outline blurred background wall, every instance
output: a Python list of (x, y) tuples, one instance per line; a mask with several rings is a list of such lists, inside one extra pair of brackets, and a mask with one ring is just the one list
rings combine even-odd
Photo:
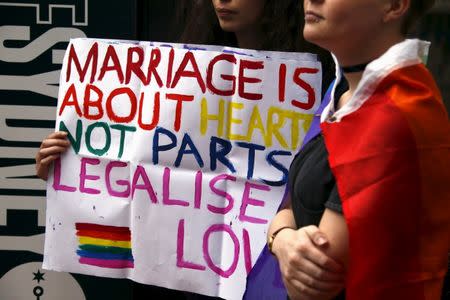
[(450, 0), (437, 0), (436, 4), (432, 10), (418, 25), (415, 31), (414, 35), (426, 40), (431, 41), (430, 55), (428, 63), (428, 66), (437, 82), (442, 94), (448, 113), (450, 110)]
[(132, 291), (130, 281), (107, 279), (75, 274), (50, 272), (42, 270), (45, 223), (45, 182), (34, 177), (34, 158), (42, 139), (54, 130), (55, 110), (58, 88), (59, 72), (66, 47), (70, 38), (79, 37), (92, 37), (122, 39), (135, 39), (137, 35), (137, 1), (75, 0), (26, 0), (0, 1), (0, 279), (0, 300), (41, 299), (57, 300), (62, 299), (130, 299)]

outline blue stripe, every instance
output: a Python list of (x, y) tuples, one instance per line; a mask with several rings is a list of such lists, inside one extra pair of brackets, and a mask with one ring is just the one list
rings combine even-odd
[(105, 253), (95, 252), (83, 250), (77, 250), (76, 252), (79, 256), (89, 258), (103, 259), (112, 260), (125, 260), (134, 261), (133, 255), (124, 253), (125, 254), (115, 253)]

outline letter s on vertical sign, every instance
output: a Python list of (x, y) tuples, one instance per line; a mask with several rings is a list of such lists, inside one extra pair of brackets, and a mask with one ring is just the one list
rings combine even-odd
[[(85, 33), (79, 29), (75, 28), (52, 28), (41, 35), (22, 48), (11, 48), (5, 47), (5, 41), (11, 40), (20, 41), (30, 41), (30, 26), (15, 26), (5, 25), (0, 27), (0, 60), (12, 63), (24, 63), (32, 61), (41, 54), (52, 47), (54, 45), (60, 42), (68, 42), (71, 38), (80, 37), (86, 37)], [(60, 52), (64, 52), (64, 50), (60, 50), (54, 49), (52, 53), (53, 57), (62, 57)]]

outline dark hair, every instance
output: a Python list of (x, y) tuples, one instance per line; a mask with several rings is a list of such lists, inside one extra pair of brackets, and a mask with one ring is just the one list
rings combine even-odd
[(418, 20), (419, 19), (434, 5), (435, 1), (436, 0), (411, 0), (409, 9), (408, 10), (405, 17), (401, 30), (402, 30), (402, 34), (407, 34), (413, 27)]
[[(322, 64), (323, 72), (323, 79), (322, 90), (326, 89), (334, 77), (334, 64), (329, 52), (315, 45), (306, 41), (303, 36), (304, 19), (303, 8), (303, 1), (295, 0), (265, 0), (265, 4), (263, 14), (261, 21), (261, 27), (265, 37), (256, 48), (260, 50), (285, 51), (294, 52), (307, 52), (317, 54)], [(184, 29), (179, 42), (187, 43), (206, 44), (228, 46), (237, 46), (237, 41), (234, 33), (226, 32), (222, 30), (214, 10), (211, 0), (186, 0), (181, 2), (179, 18), (182, 18), (181, 23), (185, 24)]]

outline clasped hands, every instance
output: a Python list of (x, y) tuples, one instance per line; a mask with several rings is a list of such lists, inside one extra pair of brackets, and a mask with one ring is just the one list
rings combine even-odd
[(344, 288), (345, 272), (344, 266), (325, 254), (328, 243), (326, 236), (315, 226), (307, 226), (299, 229), (298, 230), (287, 228), (279, 232), (273, 242), (272, 251), (279, 261), (282, 277), (290, 299), (313, 300), (320, 300), (331, 299), (339, 294), (340, 291)]

